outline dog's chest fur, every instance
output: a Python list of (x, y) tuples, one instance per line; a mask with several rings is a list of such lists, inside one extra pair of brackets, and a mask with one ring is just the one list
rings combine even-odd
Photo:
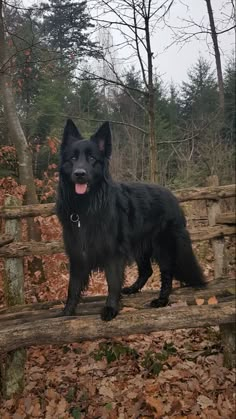
[[(73, 254), (76, 259), (89, 265), (90, 269), (103, 268), (108, 256), (112, 256), (116, 250), (115, 248), (117, 243), (114, 239), (116, 236), (117, 228), (116, 221), (107, 210), (105, 215), (98, 211), (91, 214), (83, 214), (78, 215), (79, 219), (76, 223), (70, 219), (64, 220), (63, 225), (63, 233), (67, 254)], [(77, 220), (76, 216), (72, 219)]]

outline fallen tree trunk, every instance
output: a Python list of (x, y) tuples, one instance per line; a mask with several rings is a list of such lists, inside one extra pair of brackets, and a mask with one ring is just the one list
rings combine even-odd
[[(184, 202), (188, 201), (208, 199), (217, 200), (221, 198), (225, 198), (234, 197), (236, 193), (235, 188), (236, 187), (233, 183), (232, 185), (216, 186), (212, 187), (196, 188), (191, 188), (187, 189), (179, 190), (173, 192), (180, 202)], [(50, 216), (55, 214), (55, 203), (49, 203), (51, 204), (46, 204), (26, 205), (22, 207), (17, 207), (13, 208), (3, 207), (0, 208), (0, 217), (8, 219), (40, 216), (45, 217)]]
[(0, 331), (0, 351), (4, 352), (34, 345), (59, 344), (70, 343), (80, 341), (101, 339), (102, 338), (111, 338), (117, 336), (126, 336), (132, 334), (146, 334), (152, 332), (189, 328), (212, 326), (235, 322), (235, 306), (234, 301), (230, 302), (205, 306), (177, 307), (157, 309), (144, 309), (133, 312), (120, 313), (117, 317), (110, 322), (104, 322), (97, 316), (67, 317), (63, 317), (32, 321), (24, 324), (2, 325)]
[[(64, 247), (63, 242), (59, 241), (47, 242), (40, 242), (33, 241), (29, 242), (15, 242), (0, 248), (0, 256), (8, 258), (16, 257), (20, 257), (34, 255), (40, 255), (61, 253), (64, 252)], [(235, 226), (220, 225), (212, 227), (206, 227), (195, 229), (190, 231), (192, 241), (198, 241), (209, 240), (213, 238), (224, 236), (234, 235), (236, 232)]]
[[(204, 300), (203, 303), (207, 304), (209, 298), (213, 296), (219, 300), (227, 298), (232, 298), (235, 294), (235, 278), (219, 278), (208, 283), (207, 288), (196, 290), (190, 287), (184, 287), (174, 288), (170, 297), (170, 303), (177, 303), (182, 302), (191, 305), (196, 304), (196, 300), (200, 299)], [(9, 321), (24, 321), (39, 319), (55, 317), (59, 315), (63, 305), (64, 301), (50, 301), (48, 302), (38, 303), (14, 306), (5, 308), (0, 310), (0, 325)], [(149, 305), (151, 300), (159, 297), (159, 290), (148, 290), (131, 295), (122, 297), (122, 307), (125, 308), (141, 309)], [(106, 296), (93, 296), (83, 297), (76, 310), (76, 314), (83, 315), (98, 314), (105, 302)]]

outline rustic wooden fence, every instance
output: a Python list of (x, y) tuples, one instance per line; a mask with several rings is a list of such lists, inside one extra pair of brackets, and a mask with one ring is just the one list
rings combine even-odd
[[(168, 307), (156, 310), (147, 308), (147, 302), (152, 299), (152, 292), (143, 292), (137, 295), (122, 298), (122, 305), (124, 309), (118, 317), (111, 322), (104, 324), (97, 315), (104, 301), (104, 297), (88, 297), (83, 299), (77, 310), (78, 316), (67, 318), (59, 317), (61, 302), (50, 302), (28, 305), (24, 304), (23, 256), (53, 254), (63, 252), (63, 245), (62, 241), (46, 242), (21, 242), (21, 219), (26, 217), (49, 216), (55, 213), (55, 204), (47, 204), (20, 206), (14, 197), (8, 197), (4, 207), (0, 208), (0, 217), (5, 220), (3, 224), (5, 229), (0, 239), (0, 257), (4, 258), (5, 270), (4, 288), (8, 307), (0, 310), (0, 350), (2, 354), (1, 371), (2, 391), (8, 397), (22, 389), (24, 381), (24, 363), (26, 355), (24, 348), (31, 345), (71, 343), (75, 341), (90, 340), (124, 335), (193, 327), (220, 326), (224, 348), (225, 365), (231, 367), (235, 364), (235, 280), (227, 278), (227, 267), (225, 251), (225, 236), (235, 235), (235, 213), (220, 213), (220, 199), (235, 197), (235, 185), (219, 186), (216, 176), (211, 176), (208, 180), (209, 186), (205, 188), (194, 188), (177, 191), (176, 195), (180, 202), (202, 200), (206, 201), (209, 225), (190, 230), (192, 241), (199, 241), (210, 240), (213, 245), (215, 278), (205, 290), (195, 291), (185, 288), (175, 289), (171, 297), (171, 302), (182, 300), (187, 302), (187, 306)], [(208, 298), (216, 296), (217, 304), (207, 305)], [(196, 299), (202, 298), (203, 305), (196, 305)]]

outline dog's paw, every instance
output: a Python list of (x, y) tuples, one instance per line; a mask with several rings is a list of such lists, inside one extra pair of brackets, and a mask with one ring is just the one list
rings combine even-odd
[(126, 287), (122, 288), (122, 294), (127, 295), (129, 295), (134, 294), (139, 292), (139, 288), (133, 284), (132, 286), (128, 287)]
[(151, 301), (150, 306), (156, 308), (164, 307), (168, 305), (168, 299), (161, 299), (157, 298), (159, 299), (155, 299)]
[(71, 316), (75, 315), (75, 308), (71, 307), (66, 307), (66, 305), (59, 315), (61, 317), (67, 316)]
[(110, 321), (117, 316), (118, 312), (118, 309), (113, 308), (115, 307), (108, 306), (104, 306), (101, 313), (101, 319), (104, 321)]

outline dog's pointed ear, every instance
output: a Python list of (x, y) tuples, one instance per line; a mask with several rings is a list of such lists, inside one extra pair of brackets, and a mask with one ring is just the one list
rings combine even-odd
[(68, 144), (68, 142), (72, 142), (76, 140), (81, 140), (82, 138), (82, 137), (79, 131), (74, 123), (71, 119), (68, 119), (65, 126), (63, 134), (63, 137), (62, 144)]
[(100, 127), (92, 137), (91, 135), (91, 140), (95, 142), (97, 145), (99, 149), (104, 155), (107, 159), (111, 159), (112, 150), (111, 131), (110, 127), (110, 123), (106, 120)]

